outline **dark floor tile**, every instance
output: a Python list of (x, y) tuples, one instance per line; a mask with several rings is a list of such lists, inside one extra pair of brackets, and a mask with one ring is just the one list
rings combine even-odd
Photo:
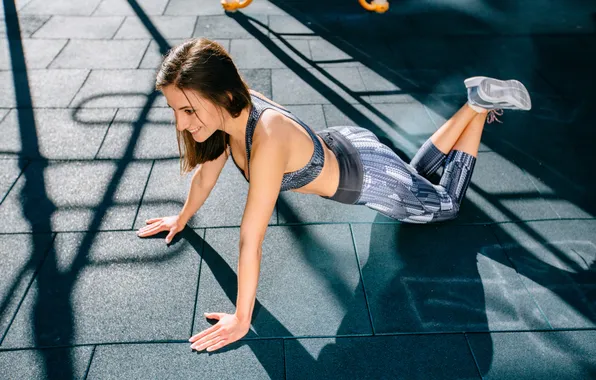
[[(127, 153), (131, 145), (134, 145), (132, 157), (136, 159), (165, 158), (179, 158), (179, 153), (176, 135), (175, 123), (173, 113), (169, 108), (152, 108), (143, 121), (140, 120), (143, 114), (143, 109), (129, 108), (131, 109), (120, 109), (111, 125), (97, 158), (123, 158)], [(140, 129), (138, 139), (131, 141), (136, 128)]]
[(20, 124), (17, 110), (12, 110), (0, 125), (0, 127), (4, 132), (4, 137), (0, 142), (0, 156), (13, 156), (37, 158), (42, 157), (50, 159), (86, 159), (93, 158), (97, 152), (111, 122), (117, 110), (111, 109), (98, 110), (86, 109), (75, 110), (65, 109), (35, 109), (35, 125), (25, 126)]
[(201, 377), (224, 379), (236, 379), (240, 376), (244, 379), (261, 379), (266, 378), (275, 379), (284, 378), (284, 360), (283, 345), (281, 340), (261, 340), (263, 341), (235, 342), (215, 352), (208, 353), (204, 351), (197, 353), (190, 350), (190, 343), (133, 345), (101, 346), (97, 348), (87, 379), (120, 379), (169, 378), (173, 376), (177, 378), (193, 378), (200, 372)]
[(361, 265), (364, 284), (376, 332), (486, 331), (536, 328), (548, 328), (548, 324), (538, 309), (489, 229), (483, 226), (413, 225), (373, 225), (354, 225), (355, 242)]
[(495, 152), (482, 152), (478, 155), (471, 182), (461, 207), (457, 221), (462, 223), (472, 222), (477, 223), (557, 218), (557, 214), (553, 210), (545, 201), (530, 179), (515, 162)]
[[(195, 37), (203, 37), (211, 39), (228, 39), (249, 38), (253, 37), (251, 33), (245, 29), (235, 20), (229, 16), (219, 14), (221, 15), (203, 16), (199, 16), (198, 22), (192, 35)], [(253, 16), (256, 20), (266, 25), (268, 24), (267, 16), (261, 15), (257, 16)], [(267, 33), (265, 29), (257, 23), (248, 20), (252, 26), (258, 29), (262, 33)]]
[(20, 308), (3, 344), (7, 347), (36, 347), (103, 342), (122, 342), (160, 340), (187, 340), (192, 320), (200, 258), (200, 253), (183, 240), (167, 247), (161, 239), (140, 239), (133, 231), (92, 234), (59, 234), (40, 271)]
[(272, 75), (271, 70), (267, 69), (240, 69), (239, 72), (241, 76), (245, 81), (249, 88), (261, 93), (267, 97), (273, 100), (272, 97)]
[[(102, 0), (96, 10), (94, 11), (93, 16), (137, 16), (137, 14), (127, 1), (117, 0)], [(153, 16), (162, 15), (169, 1), (170, 0), (134, 0), (140, 7), (146, 15)], [(188, 15), (187, 11), (184, 15)]]
[[(149, 42), (148, 40), (128, 41), (91, 41), (75, 40), (70, 42), (51, 65), (52, 68), (76, 68), (99, 69), (136, 69), (143, 58), (146, 49)], [(97, 54), (99, 50), (102, 54)]]
[(32, 0), (20, 11), (24, 14), (36, 14), (59, 15), (72, 15), (89, 16), (95, 9), (101, 0), (79, 0), (73, 3), (72, 1), (66, 0), (57, 0), (48, 2), (43, 0)]
[(108, 16), (102, 17), (58, 16), (54, 16), (37, 31), (33, 36), (35, 38), (58, 38), (81, 39), (108, 39), (112, 38), (124, 20), (124, 17)]
[[(263, 246), (263, 256), (261, 260), (260, 279), (251, 330), (248, 337), (361, 334), (371, 334), (371, 329), (349, 229), (347, 225), (312, 225), (291, 227), (269, 227)], [(234, 312), (237, 290), (237, 274), (239, 228), (229, 229), (210, 229), (206, 232), (205, 249), (201, 269), (197, 310), (194, 332), (198, 332), (210, 327), (203, 312)]]
[(488, 380), (495, 379), (518, 378), (529, 379), (590, 379), (596, 376), (596, 331), (558, 331), (556, 332), (525, 332), (482, 334), (469, 334), (468, 338), (474, 356), (483, 378)]
[[(21, 41), (24, 51), (26, 68), (29, 69), (35, 69), (46, 68), (58, 54), (68, 41), (64, 40), (49, 40), (25, 39)], [(23, 71), (25, 68), (13, 67), (13, 60), (21, 61), (22, 57), (13, 57), (10, 48), (12, 45), (6, 40), (0, 40), (0, 70), (4, 70)]]
[[(137, 108), (147, 106), (150, 94), (154, 91), (156, 70), (93, 70), (86, 81), (84, 85), (72, 102), (72, 107), (90, 107), (109, 108), (113, 107), (124, 108)], [(157, 107), (167, 107), (164, 95), (158, 94), (154, 101), (150, 106)]]
[(419, 379), (480, 379), (463, 335), (435, 335), (431, 336), (386, 336), (343, 338), (301, 339), (286, 341), (286, 363), (288, 379), (332, 378), (337, 379), (394, 379), (398, 378)]
[[(15, 314), (18, 309), (20, 302), (27, 292), (28, 286), (52, 241), (52, 236), (49, 234), (20, 234), (16, 235), (0, 235), (0, 248), (3, 253), (0, 262), (0, 269), (2, 273), (2, 281), (0, 281), (0, 298), (2, 301), (0, 308), (0, 341), (1, 341)], [(0, 352), (0, 363), (2, 363), (2, 355)], [(5, 371), (0, 371), (2, 373), (10, 373)]]
[[(0, 216), (6, 223), (0, 224), (0, 232), (14, 232), (79, 231), (89, 229), (129, 229), (133, 224), (134, 220), (151, 166), (151, 162), (142, 162), (132, 163), (101, 161), (89, 162), (53, 162), (45, 165), (40, 161), (34, 161), (28, 167), (0, 207)], [(124, 172), (118, 169), (125, 165)], [(113, 178), (118, 172), (122, 176)]]
[[(0, 107), (66, 107), (75, 95), (89, 74), (89, 70), (59, 70), (28, 70), (26, 76), (21, 72), (17, 73), (7, 72), (0, 72)], [(29, 92), (22, 90), (27, 87), (32, 98), (26, 97)], [(15, 82), (21, 89), (15, 93)]]
[[(152, 25), (163, 38), (170, 39), (181, 39), (190, 38), (193, 32), (197, 17), (189, 13), (183, 17), (179, 16), (175, 17), (169, 16), (154, 16), (149, 19)], [(147, 39), (152, 38), (152, 35), (142, 21), (137, 16), (127, 17), (124, 23), (118, 30), (113, 39)]]
[(19, 176), (21, 174), (22, 170), (20, 166), (26, 164), (26, 162), (19, 163), (19, 160), (13, 159), (2, 159), (0, 162), (0, 203), (4, 198), (10, 189)]
[(592, 220), (529, 222), (522, 224), (509, 224), (495, 225), (491, 227), (513, 263), (523, 282), (550, 323), (553, 328), (593, 328), (596, 324), (596, 300), (593, 296), (593, 291), (596, 287), (596, 239), (593, 232), (596, 227), (596, 222)]
[[(169, 160), (165, 161), (157, 161), (154, 166), (143, 199), (135, 225), (135, 229), (145, 225), (145, 220), (156, 217), (172, 215), (178, 215), (181, 211), (185, 202), (191, 183), (192, 174), (180, 175), (179, 160)], [(248, 184), (233, 164), (229, 158), (219, 177), (216, 185), (205, 202), (189, 222), (190, 227), (231, 226), (240, 226), (248, 193)], [(274, 210), (269, 223), (275, 224), (277, 220), (277, 214)]]
[(82, 379), (84, 378), (92, 356), (93, 347), (88, 346), (84, 347), (35, 350), (0, 351), (0, 373), (2, 373), (3, 378), (8, 380), (19, 379), (39, 380), (48, 379)]
[(268, 40), (265, 45), (261, 42), (255, 39), (235, 39), (231, 41), (230, 53), (237, 67), (243, 69), (285, 68), (289, 62), (298, 64), (302, 66), (309, 66), (310, 64), (307, 60), (312, 59), (307, 41), (298, 41), (294, 40), (288, 41), (289, 47), (277, 39)]

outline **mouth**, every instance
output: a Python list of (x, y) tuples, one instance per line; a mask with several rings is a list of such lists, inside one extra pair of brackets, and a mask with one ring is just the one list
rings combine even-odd
[(194, 134), (198, 132), (201, 128), (196, 128), (194, 129), (188, 129), (188, 131), (192, 134)]

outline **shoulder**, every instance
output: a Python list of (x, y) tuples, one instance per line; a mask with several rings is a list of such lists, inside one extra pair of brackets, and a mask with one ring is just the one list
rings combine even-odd
[(283, 143), (287, 141), (287, 137), (293, 126), (287, 117), (271, 109), (266, 109), (259, 119), (258, 128), (255, 129), (254, 136), (254, 141), (260, 140), (262, 142), (269, 141), (267, 142)]

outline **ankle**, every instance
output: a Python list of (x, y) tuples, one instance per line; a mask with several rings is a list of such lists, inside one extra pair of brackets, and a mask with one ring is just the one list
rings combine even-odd
[(475, 105), (474, 105), (469, 102), (467, 102), (467, 106), (473, 110), (477, 113), (481, 114), (485, 114), (488, 113), (488, 109)]

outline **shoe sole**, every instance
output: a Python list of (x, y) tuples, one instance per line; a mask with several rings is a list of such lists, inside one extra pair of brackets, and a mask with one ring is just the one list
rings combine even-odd
[[(504, 81), (491, 78), (485, 78), (480, 83), (478, 90), (478, 95), (484, 100), (493, 103), (501, 103), (506, 102), (518, 109), (527, 111), (531, 109), (531, 101), (530, 96), (525, 86), (520, 82), (516, 80), (508, 80)], [(506, 109), (510, 107), (502, 107)]]

